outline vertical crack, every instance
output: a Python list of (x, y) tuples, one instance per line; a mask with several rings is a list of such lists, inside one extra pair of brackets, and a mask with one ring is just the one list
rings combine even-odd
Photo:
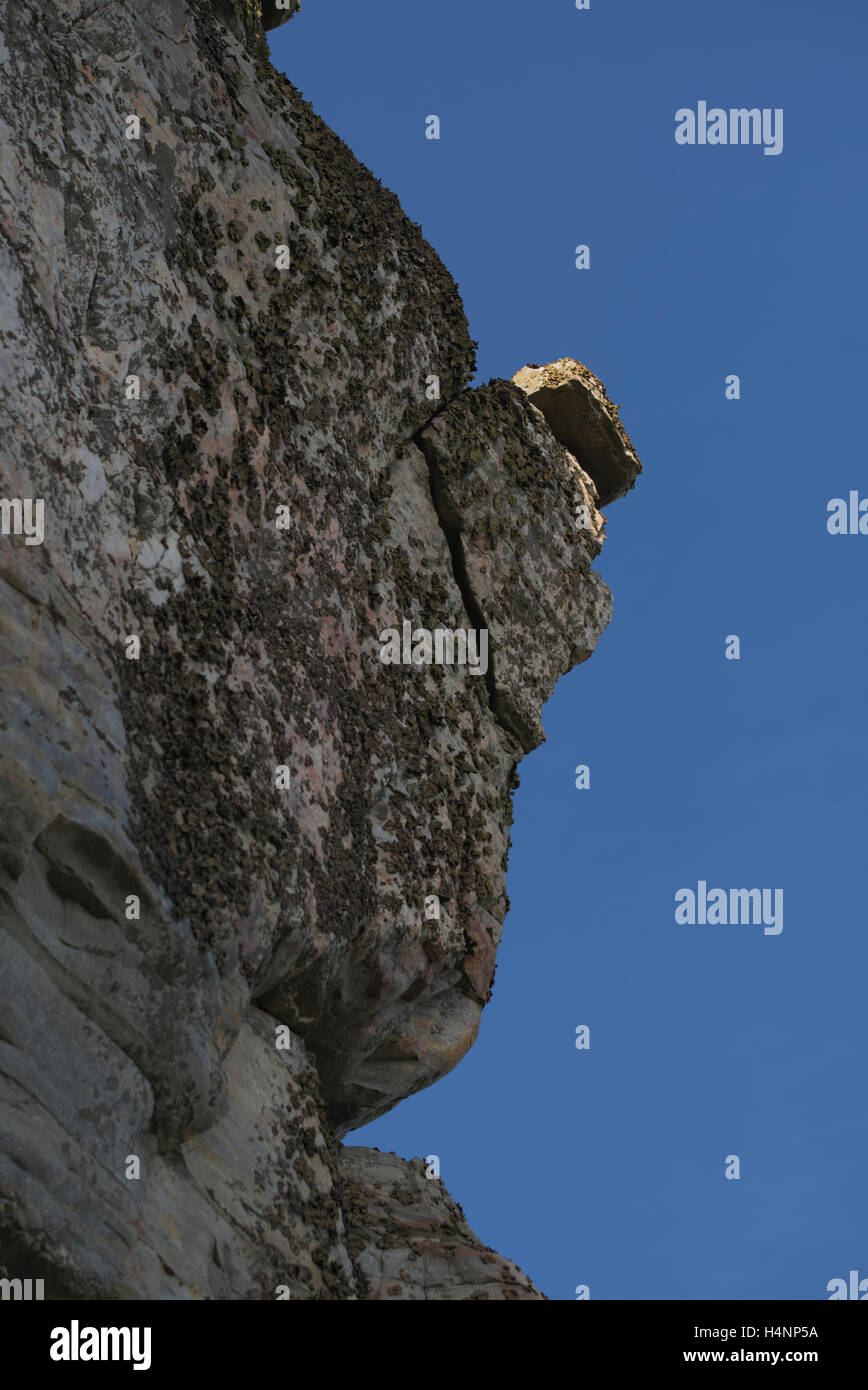
[(497, 686), (495, 675), (497, 657), (494, 650), (491, 631), (481, 605), (473, 591), (468, 572), (463, 541), (457, 518), (448, 505), (442, 473), (422, 430), (413, 438), (426, 460), (433, 505), (450, 554), (453, 576), (472, 627), (488, 631), (488, 667), (484, 677), (488, 694), (489, 706), (496, 720), (524, 751), (534, 747), (537, 740), (524, 721), (518, 717), (507, 697)]

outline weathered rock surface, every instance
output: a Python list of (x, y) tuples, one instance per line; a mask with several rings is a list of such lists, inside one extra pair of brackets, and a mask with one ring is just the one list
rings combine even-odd
[(407, 1162), (393, 1154), (362, 1147), (343, 1148), (341, 1162), (348, 1247), (362, 1282), (361, 1296), (378, 1300), (502, 1300), (511, 1299), (538, 1300), (544, 1298), (518, 1267), (481, 1244), (468, 1225), (461, 1207), (447, 1194), (439, 1178), (428, 1178), (421, 1158)]
[[(612, 613), (608, 587), (589, 567), (600, 551), (603, 519), (597, 511), (595, 485), (573, 457), (553, 440), (545, 422), (529, 410), (523, 393), (501, 380), (460, 396), (418, 435), (431, 469), (432, 491), (444, 531), (459, 556), (457, 565), (468, 608), (476, 608), (476, 623), (489, 629), (492, 657), (488, 675), (491, 707), (499, 724), (510, 732), (525, 753), (545, 739), (538, 713), (559, 676), (590, 656)], [(590, 525), (577, 526), (575, 509), (585, 506)]]
[[(506, 909), (505, 870), (516, 763), (543, 738), (539, 712), (559, 676), (590, 653), (611, 612), (608, 589), (589, 566), (600, 550), (598, 447), (570, 452), (536, 408), (541, 392), (498, 381), (470, 391), (474, 350), (454, 282), (413, 223), (265, 58), (264, 30), (291, 15), (256, 0), (143, 0), (131, 8), (56, 0), (0, 0), (0, 344), (1, 499), (43, 499), (44, 541), (0, 535), (0, 954), (0, 1263), (14, 1276), (45, 1277), (47, 1295), (112, 1298), (368, 1298), (539, 1297), (522, 1274), (479, 1244), (444, 1191), (400, 1159), (340, 1148), (339, 1138), (450, 1070), (475, 1040)], [(381, 633), (411, 627), (490, 630), (490, 668), (477, 677), (460, 665), (383, 664)], [(594, 430), (606, 434), (607, 398), (594, 391)]]
[(602, 382), (582, 364), (568, 357), (541, 367), (533, 365), (521, 369), (512, 379), (543, 414), (556, 438), (579, 459), (596, 484), (600, 505), (606, 505), (631, 489), (641, 470), (641, 464), (619, 417), (619, 407), (611, 402)]

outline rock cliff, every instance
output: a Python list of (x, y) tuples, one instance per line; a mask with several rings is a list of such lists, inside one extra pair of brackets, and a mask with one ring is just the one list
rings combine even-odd
[[(87, 0), (0, 0), (0, 337), (2, 344), (0, 795), (0, 1262), (9, 1276), (45, 1277), (47, 1297), (167, 1299), (541, 1298), (520, 1270), (481, 1245), (442, 1186), (417, 1162), (339, 1144), (341, 1137), (451, 1070), (473, 1043), (490, 989), (506, 904), (505, 871), (517, 761), (543, 739), (539, 712), (559, 676), (589, 656), (610, 615), (610, 592), (590, 567), (603, 543), (598, 503), (631, 487), (640, 465), (600, 382), (569, 359), (470, 390), (475, 353), (454, 281), (399, 205), (268, 62), (265, 29), (292, 17), (272, 0), (140, 0), (134, 7)], [(469, 664), (384, 658), (389, 632), (403, 637), (488, 631), (488, 661)]]

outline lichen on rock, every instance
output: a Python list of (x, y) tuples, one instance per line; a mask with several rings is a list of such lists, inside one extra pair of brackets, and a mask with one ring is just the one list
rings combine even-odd
[(545, 417), (554, 435), (580, 462), (596, 484), (600, 505), (607, 505), (633, 487), (642, 467), (619, 416), (620, 407), (611, 402), (603, 384), (587, 367), (571, 358), (565, 358), (541, 367), (534, 365), (524, 367), (511, 378)]
[[(400, 206), (267, 60), (265, 31), (295, 13), (253, 0), (146, 0), (129, 7), (0, 0), (4, 133), (2, 163), (3, 497), (45, 499), (45, 543), (0, 536), (0, 616), (6, 665), (0, 696), (0, 998), (0, 1264), (45, 1277), (52, 1297), (132, 1298), (376, 1298), (535, 1297), (531, 1284), (474, 1240), (439, 1185), (421, 1189), (412, 1163), (404, 1185), (424, 1194), (430, 1245), (415, 1245), (389, 1195), (402, 1161), (354, 1157), (339, 1138), (450, 1071), (475, 1040), (507, 908), (505, 873), (517, 762), (543, 738), (539, 712), (559, 676), (589, 655), (610, 614), (609, 590), (591, 568), (603, 541), (597, 495), (623, 489), (633, 463), (606, 393), (586, 383), (578, 435), (550, 427), (543, 387), (497, 381), (470, 391), (475, 349), (454, 280)], [(407, 621), (425, 630), (487, 627), (492, 661), (483, 679), (456, 665), (385, 665), (380, 634)], [(386, 1249), (405, 1242), (409, 1264), (395, 1282)], [(598, 437), (619, 456), (609, 473), (599, 463)]]

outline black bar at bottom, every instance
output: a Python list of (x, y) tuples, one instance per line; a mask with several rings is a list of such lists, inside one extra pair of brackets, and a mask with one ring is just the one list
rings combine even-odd
[[(23, 1372), (47, 1372), (50, 1378), (110, 1370), (113, 1375), (223, 1377), (236, 1365), (256, 1378), (294, 1382), (303, 1365), (312, 1373), (311, 1354), (332, 1374), (342, 1346), (350, 1369), (365, 1365), (375, 1378), (418, 1379), (422, 1370), (404, 1350), (399, 1366), (390, 1356), (408, 1330), (419, 1336), (426, 1381), (441, 1356), (445, 1371), (454, 1374), (464, 1358), (451, 1338), (442, 1339), (442, 1314), (429, 1307), (423, 1322), (403, 1322), (413, 1309), (359, 1313), (360, 1304), (349, 1304), (344, 1314), (315, 1302), (235, 1303), (209, 1302), (45, 1302), (3, 1301), (0, 1306), (4, 1362)], [(677, 1367), (692, 1370), (716, 1364), (731, 1370), (738, 1366), (806, 1366), (825, 1376), (844, 1369), (860, 1374), (868, 1320), (868, 1311), (840, 1302), (713, 1302), (589, 1301), (572, 1303), (569, 1312), (545, 1315), (540, 1303), (520, 1310), (534, 1321), (500, 1324), (495, 1306), (480, 1325), (480, 1304), (444, 1329), (484, 1334), (485, 1362), (520, 1339), (532, 1353), (534, 1345), (548, 1364), (558, 1336), (564, 1335), (573, 1369), (636, 1370), (666, 1374)]]

